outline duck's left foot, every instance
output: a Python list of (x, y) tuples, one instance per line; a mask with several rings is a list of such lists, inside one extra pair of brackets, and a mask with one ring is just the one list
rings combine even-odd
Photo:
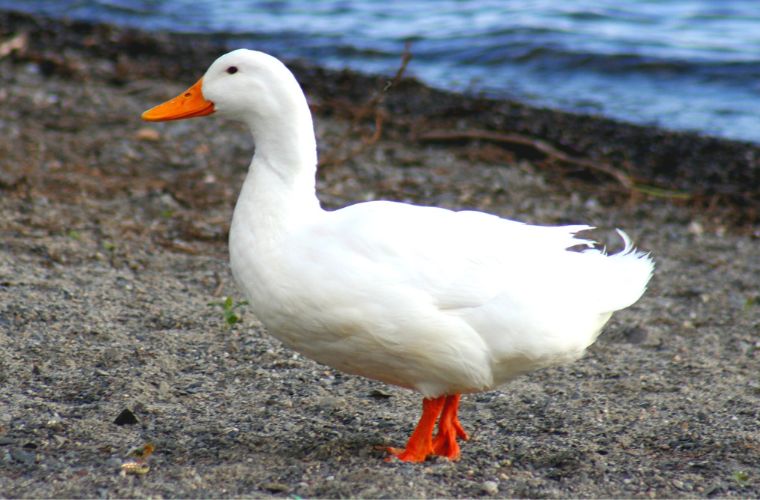
[[(405, 449), (393, 448), (386, 448), (387, 452), (391, 454), (385, 461), (390, 461), (395, 457), (402, 461), (413, 462), (424, 462), (430, 455), (441, 456), (451, 460), (457, 460), (460, 455), (460, 449), (456, 438), (469, 439), (457, 417), (460, 394), (431, 399), (423, 398), (423, 412), (419, 422), (408, 442)], [(437, 435), (433, 439), (432, 432), (440, 415)]]
[(420, 420), (407, 443), (406, 449), (388, 448), (387, 451), (392, 455), (385, 460), (389, 461), (394, 456), (400, 460), (411, 462), (423, 462), (430, 455), (434, 453), (432, 439), (432, 434), (436, 421), (441, 413), (445, 403), (446, 396), (442, 396), (434, 399), (423, 398), (423, 412)]
[(386, 462), (390, 462), (395, 458), (401, 461), (416, 463), (424, 462), (428, 455), (432, 454), (432, 448), (428, 451), (424, 450), (406, 449), (391, 447), (387, 447), (386, 450), (390, 455), (384, 459)]

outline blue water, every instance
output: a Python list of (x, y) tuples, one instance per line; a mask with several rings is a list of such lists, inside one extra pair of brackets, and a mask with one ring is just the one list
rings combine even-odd
[(369, 72), (394, 73), (405, 42), (410, 40), (414, 57), (407, 72), (436, 87), (519, 100), (535, 105), (594, 113), (642, 124), (654, 124), (676, 130), (691, 130), (717, 136), (760, 142), (760, 4), (755, 0), (384, 0), (228, 0), (0, 0), (0, 6), (62, 17), (103, 21), (147, 29), (199, 34), (224, 39), (232, 45), (257, 48), (285, 58), (301, 57), (332, 68), (348, 67)]

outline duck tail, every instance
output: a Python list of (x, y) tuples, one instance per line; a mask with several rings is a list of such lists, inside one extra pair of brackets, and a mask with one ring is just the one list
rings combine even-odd
[(635, 248), (630, 238), (624, 231), (616, 229), (624, 243), (624, 248), (620, 252), (607, 256), (611, 265), (608, 270), (610, 279), (613, 280), (614, 286), (609, 289), (614, 291), (609, 298), (609, 311), (616, 311), (632, 305), (643, 295), (654, 271), (654, 262), (649, 253), (641, 251)]

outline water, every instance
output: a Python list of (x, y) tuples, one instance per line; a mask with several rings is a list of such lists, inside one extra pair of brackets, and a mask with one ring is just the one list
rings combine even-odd
[(227, 0), (0, 0), (0, 8), (12, 8), (55, 16), (108, 22), (151, 30), (163, 30), (221, 38), (234, 46), (257, 48), (285, 58), (302, 57), (325, 66), (391, 74), (397, 69), (405, 41), (410, 41), (414, 57), (407, 71), (431, 85), (447, 89), (516, 99), (535, 105), (593, 113), (641, 124), (654, 124), (676, 130), (690, 130), (723, 137), (760, 142), (760, 10), (755, 0), (486, 0), (475, 1), (433, 0)]

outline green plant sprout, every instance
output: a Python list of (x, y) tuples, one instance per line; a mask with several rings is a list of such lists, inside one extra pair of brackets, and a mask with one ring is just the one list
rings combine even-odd
[(748, 484), (750, 480), (750, 476), (748, 472), (744, 471), (736, 471), (732, 474), (734, 479), (739, 485), (744, 486), (748, 485)]
[(224, 321), (228, 328), (242, 321), (241, 320), (241, 316), (236, 313), (235, 310), (249, 303), (245, 300), (234, 302), (232, 297), (227, 296), (222, 300), (208, 303), (209, 306), (217, 306), (221, 308)]

